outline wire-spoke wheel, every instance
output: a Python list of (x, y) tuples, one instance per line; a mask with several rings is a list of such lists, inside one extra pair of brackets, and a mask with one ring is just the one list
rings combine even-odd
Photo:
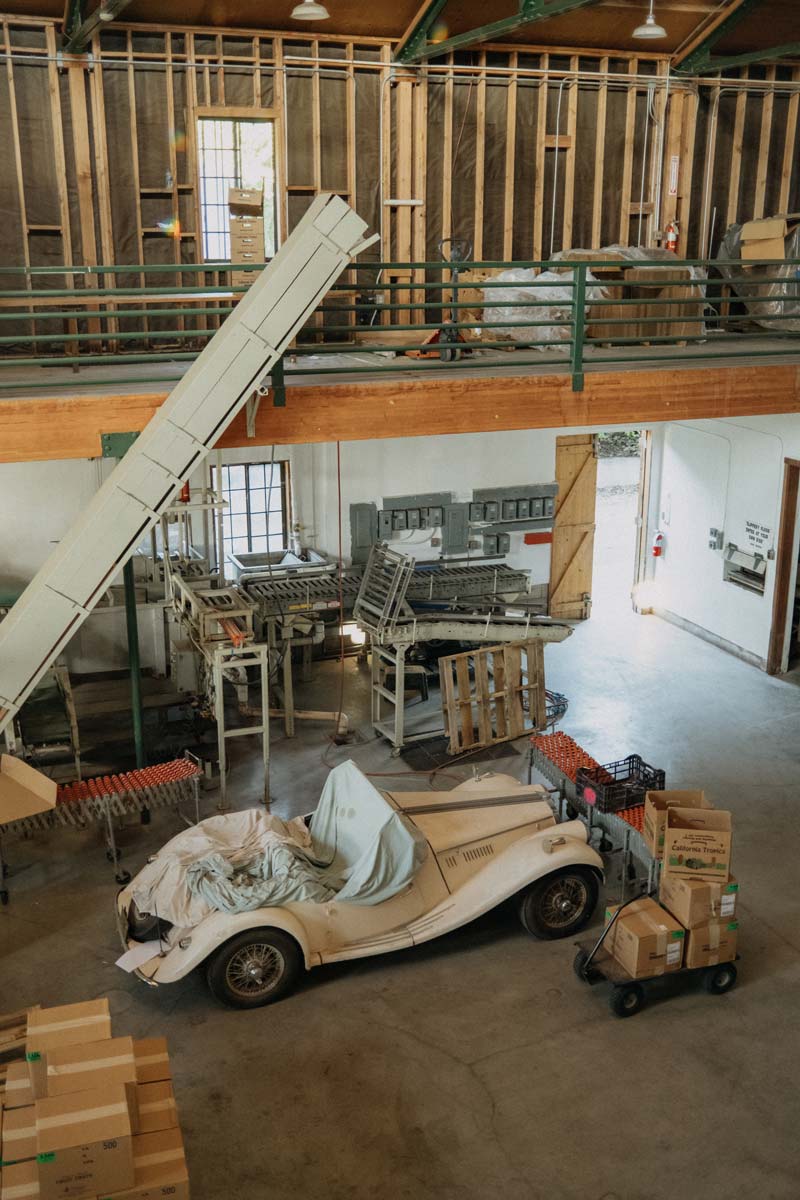
[(255, 1008), (278, 1000), (292, 989), (300, 973), (302, 962), (301, 952), (293, 939), (278, 929), (247, 930), (221, 947), (208, 963), (207, 974), (209, 986), (215, 997), (227, 1005), (243, 1008)]
[(596, 874), (588, 868), (574, 867), (553, 873), (535, 882), (522, 895), (519, 902), (519, 914), (524, 928), (535, 937), (552, 939), (566, 937), (576, 932), (588, 922), (597, 903), (599, 888)]

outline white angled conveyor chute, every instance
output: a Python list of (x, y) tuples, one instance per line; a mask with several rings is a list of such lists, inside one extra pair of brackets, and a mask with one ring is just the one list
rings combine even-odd
[(246, 403), (353, 256), (376, 239), (365, 239), (366, 225), (342, 199), (331, 195), (319, 196), (273, 260), (204, 349), (60, 543), (0, 625), (0, 733), (8, 725), (49, 666), (83, 622), (149, 530)]

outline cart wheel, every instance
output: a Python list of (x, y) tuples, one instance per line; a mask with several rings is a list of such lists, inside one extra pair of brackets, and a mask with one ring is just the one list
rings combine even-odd
[(116, 874), (115, 879), (118, 884), (123, 885), (130, 883), (131, 877), (130, 872), (124, 871)]
[(586, 970), (586, 966), (589, 956), (587, 951), (580, 949), (575, 956), (573, 964), (573, 968), (576, 975), (582, 982), (587, 982)]
[(618, 1018), (626, 1018), (634, 1015), (640, 1011), (645, 1001), (644, 990), (640, 984), (633, 983), (615, 986), (612, 991), (609, 1002), (611, 1010)]
[(733, 988), (737, 979), (737, 969), (733, 961), (714, 966), (705, 972), (703, 983), (706, 991), (713, 995), (721, 995)]

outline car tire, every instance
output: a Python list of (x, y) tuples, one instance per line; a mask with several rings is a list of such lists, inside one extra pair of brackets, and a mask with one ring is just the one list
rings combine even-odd
[(207, 982), (212, 995), (225, 1005), (242, 1009), (257, 1008), (280, 1000), (294, 989), (304, 966), (302, 953), (296, 941), (284, 932), (270, 928), (245, 930), (221, 946), (209, 960), (206, 970)]
[(542, 939), (555, 939), (571, 936), (585, 926), (591, 917), (598, 899), (599, 889), (597, 876), (592, 869), (578, 866), (565, 868), (541, 878), (527, 888), (518, 899), (518, 911), (523, 926), (532, 936)]

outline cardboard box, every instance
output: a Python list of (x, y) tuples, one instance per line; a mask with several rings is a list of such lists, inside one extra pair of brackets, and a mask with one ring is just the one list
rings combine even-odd
[(171, 1081), (160, 1081), (136, 1086), (136, 1113), (134, 1119), (134, 1133), (139, 1134), (150, 1133), (175, 1127), (179, 1124), (176, 1103)]
[(716, 921), (687, 931), (685, 965), (690, 968), (707, 966), (734, 960), (736, 956), (738, 932), (738, 921)]
[(690, 878), (727, 881), (730, 871), (732, 832), (730, 813), (723, 810), (671, 807), (667, 811), (666, 817), (664, 849), (662, 870), (667, 873)]
[(35, 1160), (29, 1160), (3, 1168), (0, 1184), (0, 1200), (38, 1200), (40, 1195), (38, 1166)]
[(784, 216), (747, 222), (742, 226), (740, 255), (743, 261), (773, 260), (785, 260), (785, 240), (788, 234), (788, 222)]
[(26, 1055), (31, 1083), (35, 1098), (39, 1099), (47, 1094), (46, 1056), (48, 1051), (70, 1046), (84, 1044), (111, 1038), (111, 1021), (108, 1002), (105, 998), (68, 1005), (34, 1010), (28, 1014), (26, 1048)]
[[(685, 931), (672, 915), (650, 898), (644, 897), (626, 906), (604, 941), (603, 946), (632, 978), (645, 978), (677, 970), (682, 966)], [(616, 905), (606, 909), (605, 918), (607, 923), (620, 906)]]
[(646, 792), (643, 820), (643, 836), (647, 846), (654, 858), (659, 859), (663, 857), (665, 823), (667, 810), (671, 807), (694, 808), (704, 809), (713, 807), (702, 790), (667, 790)]
[(167, 1080), (171, 1080), (171, 1070), (166, 1039), (162, 1037), (155, 1038), (135, 1040), (133, 1044), (136, 1072), (136, 1083), (141, 1084)]
[(263, 188), (230, 188), (228, 195), (229, 208), (232, 213), (249, 212), (256, 214), (263, 212), (264, 195)]
[(239, 289), (248, 288), (257, 281), (260, 276), (260, 272), (254, 268), (249, 269), (245, 269), (231, 271), (231, 286), (234, 290)]
[(11, 755), (1, 754), (0, 759), (0, 826), (30, 816), (50, 810), (56, 805), (57, 784), (39, 771)]
[(52, 1096), (83, 1091), (111, 1084), (136, 1084), (137, 1080), (133, 1040), (130, 1036), (104, 1040), (82, 1045), (55, 1048), (46, 1052), (47, 1095)]
[(189, 1200), (189, 1182), (181, 1132), (176, 1128), (135, 1136), (133, 1142), (135, 1182), (132, 1188), (106, 1196), (101, 1194), (99, 1200), (159, 1200), (163, 1197), (169, 1197), (173, 1200)]
[(134, 1185), (135, 1178), (132, 1143), (133, 1131), (126, 1088), (120, 1084), (36, 1101), (37, 1155), (41, 1200), (73, 1200), (121, 1191)]
[(4, 1115), (2, 1127), (2, 1149), (0, 1153), (3, 1168), (12, 1163), (34, 1159), (37, 1153), (37, 1138), (34, 1105), (7, 1111)]
[(229, 221), (229, 226), (231, 237), (240, 236), (254, 236), (260, 238), (263, 244), (264, 234), (264, 216), (249, 214), (231, 214)]
[(733, 920), (736, 915), (739, 885), (732, 876), (725, 882), (689, 878), (664, 872), (661, 877), (658, 900), (687, 929), (697, 928), (715, 920)]
[(238, 254), (242, 252), (252, 252), (264, 257), (264, 244), (263, 237), (260, 237), (254, 233), (235, 233), (231, 232), (231, 252), (232, 260), (235, 260)]
[(28, 1064), (24, 1061), (10, 1063), (7, 1070), (3, 1103), (6, 1111), (34, 1104), (35, 1099), (29, 1073)]

